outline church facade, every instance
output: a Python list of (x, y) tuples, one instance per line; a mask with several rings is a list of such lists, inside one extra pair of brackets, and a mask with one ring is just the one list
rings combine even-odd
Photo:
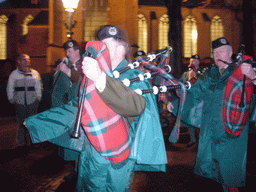
[[(22, 0), (27, 3), (14, 6), (5, 2), (0, 4), (0, 47), (2, 54), (0, 58), (2, 61), (7, 60), (14, 61), (17, 55), (21, 53), (25, 53), (31, 56), (31, 61), (32, 67), (42, 73), (53, 71), (54, 62), (66, 56), (62, 46), (68, 39), (68, 18), (61, 0)], [(137, 0), (80, 0), (77, 8), (72, 16), (72, 38), (80, 43), (83, 47), (86, 41), (90, 41), (95, 40), (95, 32), (103, 25), (109, 24), (118, 25), (127, 30), (132, 50), (131, 54), (137, 50), (143, 50), (148, 53), (164, 48), (168, 45), (169, 20), (167, 7), (163, 4), (157, 5), (148, 4)], [(202, 60), (207, 63), (212, 62), (211, 45), (211, 41), (221, 36), (227, 37), (236, 53), (241, 43), (242, 23), (243, 18), (240, 10), (241, 6), (241, 1), (234, 1), (237, 9), (232, 9), (224, 4), (219, 5), (207, 0), (204, 6), (194, 7), (181, 7), (181, 21), (183, 60), (186, 65), (189, 57), (194, 54), (199, 54)]]

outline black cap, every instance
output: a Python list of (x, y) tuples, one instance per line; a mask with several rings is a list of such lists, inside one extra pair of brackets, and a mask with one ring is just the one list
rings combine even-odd
[(141, 56), (145, 56), (146, 55), (144, 51), (140, 50), (142, 51), (136, 51), (133, 55), (133, 57)]
[(128, 37), (125, 31), (125, 30), (118, 26), (112, 25), (107, 25), (103, 27), (98, 31), (97, 36), (99, 39), (100, 40), (104, 40), (104, 39), (112, 37), (116, 39), (121, 39), (127, 41), (128, 41)]
[(196, 59), (200, 60), (200, 59), (199, 55), (195, 54), (197, 55), (193, 55), (192, 54), (191, 59)]
[(226, 45), (230, 45), (227, 39), (223, 37), (217, 39), (213, 41), (212, 42), (212, 49), (215, 49), (222, 46)]
[(63, 44), (63, 48), (66, 50), (70, 48), (80, 49), (81, 48), (77, 41), (73, 40), (69, 40)]

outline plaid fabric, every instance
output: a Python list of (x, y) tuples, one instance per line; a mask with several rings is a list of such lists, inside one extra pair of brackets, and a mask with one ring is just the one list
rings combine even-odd
[[(240, 107), (239, 104), (241, 100), (241, 97), (243, 89), (243, 78), (244, 76), (241, 71), (240, 64), (238, 64), (238, 66), (234, 73), (230, 76), (228, 80), (227, 85), (225, 92), (224, 100), (223, 115), (225, 127), (228, 134), (231, 134), (235, 136), (239, 136), (244, 128), (249, 116), (251, 99), (253, 94), (253, 85), (250, 79), (246, 77), (245, 81), (244, 102), (244, 107)], [(245, 61), (244, 60), (248, 59), (248, 56), (243, 56), (242, 60)]]
[(180, 97), (178, 114), (177, 115), (176, 121), (171, 134), (169, 138), (169, 142), (174, 143), (178, 142), (180, 130), (180, 126), (181, 112), (183, 108), (185, 102), (187, 90), (184, 84), (177, 80), (171, 75), (161, 68), (159, 68), (147, 61), (142, 61), (141, 64), (147, 68), (152, 70), (153, 71), (158, 71), (160, 76), (164, 78), (167, 81), (163, 84), (167, 86), (170, 85), (180, 85), (181, 87), (181, 88), (176, 90), (177, 95)]
[(239, 192), (239, 188), (235, 187), (229, 187), (229, 192)]
[(149, 71), (146, 69), (141, 65), (138, 67), (136, 68), (144, 72), (145, 73), (147, 73)]
[[(89, 79), (88, 78), (88, 82), (86, 95), (86, 99), (83, 106), (83, 111), (81, 121), (82, 121), (82, 125), (91, 143), (100, 154), (110, 161), (115, 163), (120, 162), (126, 159), (129, 155), (130, 150), (131, 146), (131, 138), (129, 134), (129, 130), (125, 122), (120, 115), (117, 114), (102, 101), (100, 97), (96, 92), (94, 82)], [(107, 75), (112, 76), (111, 63), (108, 49), (106, 47), (103, 43), (95, 41), (89, 41), (86, 45), (86, 50), (85, 55), (91, 53), (93, 58), (96, 58), (101, 68)], [(86, 77), (84, 77), (82, 82), (81, 87), (83, 87), (85, 83)], [(83, 90), (83, 88), (80, 89)]]
[[(170, 54), (163, 54), (162, 56), (161, 54), (159, 67), (163, 68), (164, 67), (168, 64), (169, 64), (169, 58)], [(158, 94), (158, 102), (161, 101), (163, 101), (164, 103), (168, 102), (166, 100), (166, 94), (168, 93), (164, 92), (162, 92)], [(165, 84), (166, 80), (165, 78), (161, 78), (160, 86), (161, 86)]]

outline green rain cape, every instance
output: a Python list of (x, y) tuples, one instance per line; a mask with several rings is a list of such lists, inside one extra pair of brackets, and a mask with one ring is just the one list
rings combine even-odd
[[(143, 171), (165, 171), (167, 162), (166, 152), (164, 142), (163, 135), (160, 123), (158, 110), (157, 108), (155, 96), (152, 94), (146, 94), (142, 96), (146, 99), (146, 107), (144, 112), (139, 116), (137, 116), (131, 124), (130, 130), (134, 139), (129, 158), (135, 159), (137, 165), (135, 170)], [(81, 137), (78, 139), (70, 137), (74, 127), (76, 120), (78, 109), (78, 98), (77, 98), (64, 105), (59, 106), (30, 117), (25, 120), (26, 125), (29, 131), (33, 143), (48, 141), (63, 147), (78, 151), (82, 151), (83, 149), (85, 133), (81, 130)], [(134, 71), (128, 71), (120, 75), (119, 80), (126, 78), (130, 79), (136, 77), (139, 73), (143, 73), (142, 71), (135, 69), (131, 69)], [(139, 82), (133, 83), (129, 88), (135, 89), (139, 88), (143, 90), (153, 88), (148, 80), (143, 83)], [(127, 66), (127, 61), (125, 60), (115, 69), (118, 70)]]
[[(181, 117), (182, 122), (193, 126), (200, 129), (199, 143), (196, 162), (194, 169), (195, 173), (201, 176), (212, 179), (226, 186), (239, 187), (244, 187), (245, 185), (247, 150), (247, 146), (249, 122), (248, 120), (240, 135), (236, 137), (226, 132), (223, 115), (224, 96), (228, 79), (233, 73), (236, 67), (229, 66), (223, 76), (220, 76), (217, 65), (213, 67), (209, 69), (201, 76), (187, 93), (187, 98), (185, 102)], [(178, 101), (174, 99), (171, 101), (177, 111)], [(175, 110), (174, 114), (178, 112)]]

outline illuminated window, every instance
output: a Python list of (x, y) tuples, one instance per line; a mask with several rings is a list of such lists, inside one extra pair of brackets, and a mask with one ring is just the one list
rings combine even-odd
[(166, 15), (164, 15), (160, 18), (159, 25), (159, 49), (162, 49), (168, 46), (169, 46), (168, 39), (169, 24), (169, 20), (168, 15), (164, 14)]
[(139, 49), (145, 51), (143, 52), (147, 53), (147, 41), (148, 37), (147, 28), (147, 22), (145, 16), (141, 14), (139, 14), (138, 17), (138, 43)]
[(8, 20), (8, 19), (5, 15), (1, 15), (0, 18), (0, 58), (1, 60), (5, 60), (7, 56), (6, 57), (7, 53), (7, 29), (6, 24)]
[(27, 26), (29, 22), (33, 20), (35, 18), (31, 15), (28, 15), (24, 20), (24, 22), (22, 26), (23, 26), (23, 28), (22, 35), (26, 35), (28, 32), (28, 26)]
[[(223, 32), (223, 26), (221, 18), (218, 16), (214, 16), (211, 22), (211, 26), (210, 30), (211, 36), (211, 42), (217, 39), (218, 38), (223, 37), (224, 33)], [(210, 53), (211, 55), (211, 57), (213, 57), (212, 52), (212, 45), (210, 45), (211, 49)]]
[(184, 22), (184, 57), (186, 58), (190, 58), (192, 54), (193, 55), (197, 54), (197, 43), (198, 35), (196, 21), (191, 15), (187, 17)]
[(85, 23), (84, 40), (87, 41), (91, 41), (96, 40), (95, 37), (96, 33), (100, 28), (102, 26), (107, 25), (108, 22), (107, 17), (107, 0), (87, 0), (85, 4)]

